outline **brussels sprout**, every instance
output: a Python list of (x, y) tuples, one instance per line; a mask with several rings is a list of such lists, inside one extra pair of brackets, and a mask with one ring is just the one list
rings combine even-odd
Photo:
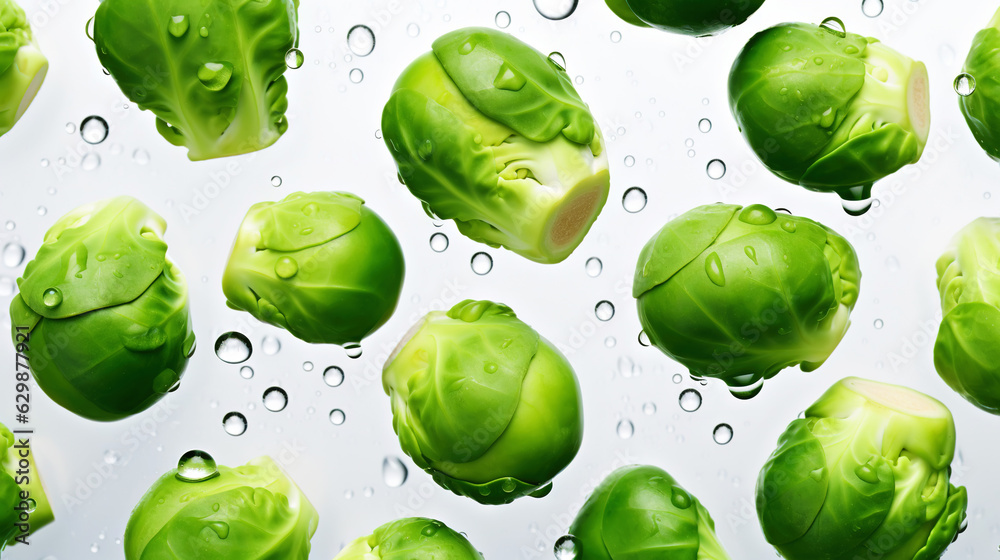
[(71, 412), (91, 420), (108, 421), (124, 418), (149, 408), (177, 386), (196, 345), (189, 315), (187, 285), (179, 269), (166, 257), (167, 244), (161, 239), (167, 226), (163, 218), (132, 197), (124, 196), (81, 206), (59, 219), (44, 236), (43, 244), (18, 281), (20, 293), (14, 297), (10, 309), (13, 344), (27, 356), (36, 383), (53, 400)]
[(781, 178), (811, 190), (836, 193), (848, 202), (844, 207), (855, 213), (866, 211), (869, 205), (858, 207), (850, 203), (869, 200), (874, 182), (919, 159), (927, 140), (930, 120), (927, 72), (925, 66), (883, 45), (878, 40), (810, 24), (784, 23), (757, 33), (746, 45), (733, 64), (729, 78), (730, 107), (745, 139), (764, 164)]
[(830, 356), (848, 329), (850, 313), (857, 302), (861, 275), (856, 254), (847, 240), (823, 225), (806, 218), (776, 213), (764, 205), (741, 206), (717, 204), (695, 208), (665, 225), (642, 249), (632, 287), (642, 325), (652, 344), (689, 369), (694, 376), (720, 378), (739, 396), (754, 396), (760, 389), (761, 379), (770, 379), (783, 368), (799, 365), (803, 371), (814, 371)]
[(372, 535), (361, 537), (352, 542), (336, 556), (334, 560), (483, 560), (483, 556), (475, 549), (463, 535), (449, 528), (439, 521), (423, 518), (404, 518), (384, 525), (376, 529)]
[(0, 137), (11, 130), (27, 109), (42, 85), (48, 69), (48, 61), (41, 52), (33, 36), (24, 11), (12, 0), (0, 0)]
[(389, 358), (383, 372), (383, 388), (391, 398), (394, 431), (398, 434), (402, 449), (442, 487), (486, 505), (507, 503), (524, 496), (543, 497), (551, 491), (551, 480), (571, 462), (581, 445), (583, 429), (582, 403), (577, 378), (567, 359), (548, 341), (516, 317), (510, 307), (488, 301), (465, 300), (446, 312), (430, 312), (410, 330)]
[(959, 106), (975, 138), (991, 158), (1000, 161), (1000, 58), (996, 55), (1000, 46), (1000, 10), (998, 10), (986, 28), (978, 32), (975, 36), (963, 70), (970, 81), (971, 94), (959, 96)]
[(934, 363), (939, 374), (949, 386), (970, 402), (985, 411), (1000, 415), (1000, 304), (1000, 275), (995, 264), (1000, 260), (1000, 218), (979, 218), (961, 230), (952, 242), (952, 247), (937, 261), (938, 287), (940, 292), (943, 318), (934, 349)]
[(709, 513), (697, 499), (681, 487), (674, 478), (662, 469), (652, 466), (633, 465), (616, 470), (597, 487), (584, 505), (570, 528), (576, 548), (575, 560), (661, 560), (666, 559), (729, 560), (729, 556), (718, 541), (715, 531), (715, 525)]
[(715, 34), (744, 23), (763, 4), (764, 0), (606, 0), (607, 4), (615, 14), (628, 23), (644, 27), (651, 27), (675, 33), (694, 36), (705, 36)]
[(937, 560), (961, 530), (967, 504), (966, 488), (956, 488), (949, 482), (951, 462), (955, 451), (955, 427), (950, 411), (937, 400), (908, 388), (849, 377), (837, 383), (806, 411), (803, 419), (794, 420), (778, 441), (779, 446), (761, 470), (756, 489), (757, 513), (766, 538), (786, 560), (846, 560), (876, 558), (887, 560)]
[[(54, 520), (53, 512), (42, 483), (36, 462), (29, 443), (26, 447), (7, 427), (0, 423), (0, 552), (7, 545), (13, 545), (19, 542), (27, 542), (25, 534), (32, 534)], [(27, 461), (29, 467), (23, 468), (21, 460)]]
[(126, 560), (183, 560), (200, 559), (237, 560), (251, 559), (272, 560), (308, 560), (310, 540), (317, 528), (318, 514), (307, 498), (289, 477), (268, 457), (260, 457), (239, 468), (219, 467), (207, 453), (192, 450), (182, 458), (177, 469), (169, 471), (153, 484), (133, 510), (126, 527), (124, 542)]
[(297, 17), (298, 0), (166, 0), (154, 2), (137, 2), (130, 0), (107, 0), (99, 5), (94, 18), (94, 37), (100, 62), (116, 81), (124, 94), (140, 108), (155, 113), (157, 130), (170, 144), (187, 147), (189, 159), (197, 161), (241, 154), (263, 149), (275, 143), (288, 128), (285, 113), (287, 108), (286, 53), (291, 57), (298, 38)]
[(340, 192), (316, 192), (312, 193), (293, 193), (280, 202), (262, 202), (251, 207), (240, 228), (223, 277), (223, 289), (231, 308), (248, 312), (261, 321), (286, 329), (297, 338), (312, 343), (325, 343), (349, 346), (356, 345), (386, 322), (395, 310), (401, 291), (404, 277), (404, 259), (398, 240), (385, 222), (356, 195)]
[(538, 263), (557, 263), (568, 257), (584, 238), (606, 202), (610, 183), (607, 159), (599, 127), (562, 66), (510, 35), (484, 28), (467, 28), (450, 33), (433, 42), (433, 52), (422, 55), (403, 72), (382, 115), (383, 137), (398, 166), (400, 179), (421, 202), (429, 215), (454, 220), (460, 232), (474, 240), (495, 247), (501, 246)]

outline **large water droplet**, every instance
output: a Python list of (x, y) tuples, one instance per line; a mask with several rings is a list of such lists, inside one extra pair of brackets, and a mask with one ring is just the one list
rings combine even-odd
[(481, 276), (488, 274), (492, 270), (493, 264), (493, 259), (488, 253), (482, 252), (476, 252), (471, 259), (471, 267), (474, 273)]
[(215, 351), (218, 357), (223, 361), (227, 363), (234, 364), (242, 363), (249, 359), (252, 353), (252, 345), (245, 335), (241, 333), (231, 331), (220, 336), (217, 340), (215, 346)]
[(647, 196), (645, 191), (641, 188), (636, 186), (626, 190), (623, 196), (622, 203), (624, 209), (630, 213), (637, 213), (643, 210), (647, 203)]
[(610, 301), (602, 300), (595, 305), (595, 314), (598, 319), (605, 322), (609, 321), (614, 317), (615, 311), (615, 307)]
[(263, 394), (262, 400), (265, 408), (270, 411), (275, 412), (279, 412), (285, 409), (288, 403), (288, 397), (286, 392), (284, 389), (275, 386), (267, 389)]
[(52, 287), (54, 288), (49, 288), (44, 291), (42, 297), (42, 304), (49, 308), (54, 308), (60, 305), (63, 301), (63, 296), (61, 290), (58, 288)]
[(233, 411), (226, 414), (223, 419), (223, 426), (225, 431), (232, 436), (239, 436), (245, 433), (247, 429), (247, 421), (245, 417), (242, 413)]
[(868, 17), (873, 18), (879, 16), (883, 12), (884, 8), (883, 0), (862, 0), (862, 12)]
[(291, 69), (299, 69), (304, 63), (304, 55), (298, 48), (292, 48), (287, 51), (284, 58), (287, 67)]
[(108, 124), (104, 118), (92, 114), (84, 119), (79, 127), (81, 136), (85, 142), (94, 145), (99, 144), (107, 138), (109, 131)]
[(495, 23), (498, 28), (505, 29), (511, 24), (511, 17), (509, 13), (505, 11), (499, 11), (495, 17)]
[(340, 409), (333, 409), (329, 415), (330, 422), (335, 425), (341, 425), (346, 421), (346, 416), (344, 412)]
[(392, 488), (396, 488), (402, 486), (408, 478), (408, 471), (405, 465), (399, 458), (392, 456), (388, 456), (383, 459), (382, 468), (383, 479), (386, 485)]
[(975, 92), (976, 86), (976, 80), (971, 74), (965, 73), (960, 73), (955, 79), (953, 83), (955, 92), (961, 96), (966, 97), (971, 95)]
[(205, 87), (211, 91), (221, 91), (229, 82), (233, 73), (233, 65), (228, 62), (206, 62), (198, 68), (197, 75), (198, 79)]
[(827, 17), (821, 22), (820, 27), (841, 37), (846, 37), (846, 28), (842, 20), (836, 17)]
[(355, 25), (348, 31), (347, 38), (347, 42), (350, 49), (356, 56), (365, 57), (372, 53), (375, 47), (376, 41), (374, 32), (367, 25)]
[(601, 273), (603, 269), (603, 263), (598, 257), (592, 257), (587, 260), (585, 264), (585, 268), (587, 275), (593, 278), (598, 277)]
[(682, 409), (687, 412), (693, 412), (698, 410), (702, 403), (702, 396), (696, 389), (686, 389), (679, 395), (679, 404)]
[(559, 70), (566, 71), (566, 61), (564, 55), (558, 51), (554, 51), (548, 55), (549, 61), (556, 65)]
[(533, 0), (536, 10), (544, 17), (551, 20), (560, 20), (565, 19), (574, 13), (578, 5), (578, 0)]
[(764, 379), (760, 378), (748, 385), (740, 387), (741, 386), (734, 386), (729, 388), (732, 395), (737, 398), (743, 400), (747, 400), (754, 397), (760, 393), (763, 387)]
[(198, 450), (191, 450), (182, 455), (178, 462), (176, 478), (183, 482), (201, 482), (212, 478), (219, 475), (217, 464), (211, 455), (204, 451)]
[(723, 423), (716, 426), (713, 431), (713, 438), (716, 443), (720, 445), (726, 445), (733, 439), (733, 430), (730, 425)]
[(281, 348), (281, 344), (279, 339), (273, 336), (269, 335), (264, 337), (263, 337), (261, 345), (264, 354), (269, 355), (274, 355), (279, 352)]
[(722, 287), (725, 286), (725, 277), (721, 259), (716, 252), (712, 252), (706, 259), (705, 264), (706, 273), (712, 282), (718, 286)]
[(726, 174), (726, 165), (722, 160), (714, 159), (707, 164), (706, 171), (709, 177), (714, 180), (719, 180)]
[(357, 359), (361, 357), (363, 352), (361, 345), (358, 343), (345, 343), (343, 347), (348, 357), (352, 359)]
[(323, 373), (323, 380), (325, 384), (331, 387), (338, 387), (344, 382), (345, 376), (344, 372), (340, 367), (334, 366), (330, 366), (325, 369)]
[(556, 560), (576, 560), (582, 552), (582, 546), (579, 540), (574, 535), (565, 535), (556, 540), (554, 547), (554, 553)]
[(24, 247), (17, 243), (12, 242), (6, 244), (3, 249), (2, 256), (2, 261), (5, 267), (15, 268), (21, 265), (25, 258), (25, 251)]
[(299, 270), (298, 264), (293, 258), (286, 256), (277, 259), (274, 269), (277, 276), (282, 279), (290, 279), (296, 276)]
[(444, 252), (449, 246), (449, 240), (446, 234), (438, 232), (433, 234), (430, 238), (430, 246), (432, 250), (438, 253)]
[(178, 15), (170, 18), (168, 25), (168, 32), (174, 37), (179, 38), (185, 35), (189, 28), (190, 24), (188, 18), (183, 15)]

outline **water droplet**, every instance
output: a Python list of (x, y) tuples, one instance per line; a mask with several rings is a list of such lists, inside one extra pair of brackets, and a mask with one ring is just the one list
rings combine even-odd
[(138, 148), (133, 151), (132, 157), (133, 161), (139, 165), (147, 165), (150, 161), (150, 157), (149, 153), (145, 149)]
[(615, 337), (611, 336), (607, 336), (605, 340), (605, 346), (608, 348), (613, 348), (617, 345), (617, 341)]
[(498, 28), (505, 29), (511, 24), (511, 17), (509, 13), (505, 11), (498, 11), (495, 17), (495, 23)]
[(955, 92), (961, 96), (966, 97), (972, 95), (976, 89), (976, 81), (974, 77), (967, 73), (960, 73), (955, 79), (953, 83)]
[(638, 341), (641, 346), (646, 347), (650, 347), (651, 343), (645, 331), (641, 330), (638, 336)]
[(263, 394), (262, 400), (265, 408), (270, 411), (277, 412), (284, 410), (288, 402), (288, 397), (286, 391), (279, 387), (269, 387)]
[(325, 384), (331, 387), (338, 387), (344, 382), (345, 376), (344, 372), (340, 367), (334, 366), (330, 366), (325, 369), (323, 373), (323, 380)]
[(882, 319), (876, 319), (874, 322), (874, 328), (877, 329), (882, 329), (884, 325), (884, 323)]
[(846, 27), (841, 19), (834, 17), (827, 17), (821, 22), (820, 27), (841, 37), (846, 37)]
[(484, 252), (476, 252), (471, 259), (471, 267), (474, 273), (481, 276), (488, 274), (492, 270), (493, 264), (493, 260), (491, 256)]
[(47, 214), (47, 208), (44, 206), (39, 206), (36, 210), (36, 211), (39, 216), (43, 216)]
[(363, 352), (362, 347), (357, 343), (347, 343), (343, 345), (345, 352), (350, 359), (357, 359), (361, 357)]
[(5, 229), (9, 231), (15, 229), (16, 225), (14, 221), (8, 220), (5, 224)]
[(364, 72), (359, 68), (353, 68), (349, 73), (349, 78), (352, 83), (357, 84), (362, 82), (364, 78)]
[(212, 456), (205, 451), (197, 450), (190, 450), (182, 455), (178, 462), (176, 477), (179, 481), (192, 483), (201, 482), (210, 479), (219, 475), (216, 462)]
[(868, 17), (873, 18), (879, 16), (883, 11), (884, 7), (883, 0), (862, 0), (862, 12)]
[(247, 379), (251, 379), (254, 375), (254, 371), (252, 367), (248, 366), (243, 366), (240, 370), (240, 374), (242, 378)]
[(732, 441), (733, 435), (733, 430), (730, 425), (723, 423), (716, 426), (713, 431), (713, 438), (716, 443), (720, 445), (725, 445)]
[(67, 134), (72, 134), (76, 132), (76, 124), (71, 122), (67, 122), (65, 126), (65, 130)]
[(866, 213), (872, 206), (872, 200), (870, 199), (858, 200), (854, 200), (842, 199), (842, 207), (846, 213), (852, 216), (860, 216)]
[(270, 335), (263, 337), (261, 346), (264, 354), (269, 355), (274, 355), (278, 353), (281, 348), (281, 344), (279, 339), (273, 336)]
[(643, 210), (647, 203), (647, 196), (644, 190), (639, 187), (631, 187), (625, 191), (622, 200), (623, 208), (630, 213), (637, 213)]
[(635, 163), (635, 159), (633, 156), (629, 155), (624, 158), (624, 165), (627, 167), (633, 167)]
[(92, 114), (84, 119), (79, 127), (81, 136), (85, 142), (94, 145), (102, 143), (107, 138), (109, 130), (108, 124), (104, 118)]
[(347, 42), (350, 49), (355, 55), (362, 57), (370, 55), (375, 48), (376, 40), (374, 32), (367, 25), (355, 25), (348, 31), (347, 38)]
[(578, 539), (572, 535), (565, 535), (557, 539), (554, 546), (554, 553), (556, 560), (576, 560), (582, 551), (582, 546)]
[(705, 264), (705, 269), (706, 273), (712, 282), (718, 286), (722, 287), (725, 286), (725, 277), (722, 265), (721, 259), (716, 252), (712, 252), (706, 259)]
[(242, 413), (233, 411), (226, 414), (223, 419), (223, 426), (225, 431), (232, 436), (239, 436), (245, 433), (247, 429), (247, 421), (245, 417)]
[(304, 55), (298, 48), (291, 48), (286, 53), (284, 58), (286, 65), (289, 69), (299, 69), (304, 63)]
[(0, 279), (0, 296), (9, 296), (13, 295), (15, 286), (14, 280), (3, 275)]
[(233, 65), (228, 62), (208, 62), (201, 65), (197, 71), (197, 76), (200, 82), (210, 91), (219, 91), (226, 87), (232, 77), (233, 71)]
[(671, 503), (676, 507), (680, 509), (686, 509), (690, 507), (692, 503), (692, 497), (685, 491), (678, 487), (673, 487), (671, 490)]
[(615, 313), (614, 305), (609, 301), (605, 300), (601, 300), (595, 307), (595, 314), (598, 319), (605, 322), (610, 321), (613, 317)]
[(630, 439), (634, 434), (634, 425), (631, 421), (627, 419), (622, 419), (618, 424), (616, 428), (616, 432), (621, 439)]
[(273, 187), (279, 187), (281, 186), (283, 181), (281, 177), (276, 175), (271, 178), (270, 182)]
[(91, 552), (96, 554), (100, 549), (99, 545), (96, 543), (92, 543), (90, 550)]
[(111, 450), (107, 450), (104, 454), (104, 462), (111, 465), (119, 463), (121, 456), (117, 451)]
[(410, 23), (407, 27), (407, 34), (411, 37), (415, 37), (419, 36), (420, 32), (420, 28), (418, 24), (414, 23)]
[(3, 249), (2, 256), (3, 265), (9, 268), (15, 268), (21, 265), (25, 258), (25, 251), (24, 247), (17, 243), (12, 242), (6, 244)]
[(223, 361), (227, 363), (234, 364), (242, 363), (249, 359), (252, 353), (252, 345), (244, 334), (237, 332), (231, 331), (220, 336), (217, 340), (215, 346), (215, 351), (218, 357)]
[(622, 34), (618, 31), (613, 31), (610, 35), (610, 39), (612, 43), (620, 43), (622, 39)]
[(185, 35), (189, 28), (189, 21), (187, 17), (183, 15), (178, 15), (170, 18), (168, 25), (168, 31), (174, 38), (179, 38)]
[(40, 164), (42, 168), (46, 168), (49, 167), (50, 163), (48, 159), (44, 159), (44, 157), (40, 162)]
[(709, 177), (714, 180), (719, 180), (726, 174), (726, 167), (724, 162), (718, 159), (713, 159), (707, 164), (706, 171)]
[(314, 366), (313, 362), (309, 361), (305, 361), (302, 366), (303, 370), (307, 372), (311, 372), (314, 368)]
[(438, 232), (433, 234), (430, 238), (430, 246), (433, 251), (439, 253), (444, 252), (449, 246), (449, 240), (446, 234)]
[(63, 296), (61, 291), (57, 288), (49, 288), (44, 291), (42, 297), (42, 304), (51, 309), (58, 306), (63, 302)]
[(586, 260), (585, 266), (585, 270), (588, 276), (595, 278), (599, 276), (602, 272), (603, 268), (603, 263), (598, 257), (592, 257)]
[(710, 132), (712, 128), (712, 124), (710, 120), (706, 118), (702, 118), (698, 123), (698, 128), (700, 132), (705, 133)]
[(656, 413), (657, 409), (655, 403), (651, 402), (646, 402), (643, 406), (642, 411), (647, 415), (652, 415)]
[(747, 400), (752, 398), (760, 393), (763, 387), (764, 379), (762, 378), (758, 378), (748, 385), (744, 386), (734, 386), (728, 387), (731, 393), (736, 399)]
[(682, 375), (678, 373), (679, 374), (674, 374), (672, 377), (672, 382), (676, 384), (680, 384), (683, 380), (683, 376)]
[(297, 262), (292, 258), (287, 256), (283, 256), (276, 261), (274, 268), (275, 273), (278, 278), (287, 280), (296, 276), (299, 270)]
[(559, 69), (565, 71), (567, 66), (566, 65), (566, 61), (564, 55), (557, 51), (554, 51), (548, 55), (549, 61), (556, 65)]
[(101, 159), (97, 153), (91, 152), (86, 154), (85, 154), (81, 160), (80, 166), (82, 170), (88, 171), (92, 171), (96, 169), (100, 166)]
[(551, 20), (560, 20), (565, 19), (572, 15), (576, 9), (578, 4), (578, 0), (533, 0), (536, 10), (544, 17)]
[(679, 404), (682, 410), (689, 412), (694, 412), (698, 410), (702, 403), (702, 396), (696, 389), (686, 389), (679, 395)]
[(346, 416), (344, 412), (340, 409), (333, 409), (329, 415), (330, 422), (335, 425), (341, 425), (346, 421)]
[(399, 458), (392, 456), (388, 456), (383, 459), (382, 468), (382, 473), (385, 484), (391, 488), (397, 488), (403, 485), (407, 479), (408, 475), (408, 471), (405, 465)]

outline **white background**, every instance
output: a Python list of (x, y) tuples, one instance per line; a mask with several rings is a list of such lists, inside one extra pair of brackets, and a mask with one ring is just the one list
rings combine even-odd
[[(569, 20), (553, 22), (540, 17), (529, 0), (304, 1), (299, 11), (304, 67), (289, 72), (289, 130), (275, 146), (255, 154), (194, 164), (155, 132), (152, 115), (137, 110), (102, 71), (84, 25), (98, 5), (94, 0), (30, 0), (24, 3), (51, 68), (44, 87), (21, 122), (0, 140), (0, 222), (16, 221), (14, 230), (0, 229), (0, 243), (19, 242), (33, 255), (44, 232), (58, 216), (85, 202), (120, 194), (136, 196), (167, 218), (170, 253), (190, 281), (192, 314), (200, 346), (178, 390), (149, 412), (113, 424), (93, 423), (58, 408), (36, 388), (33, 415), (36, 451), (58, 522), (33, 535), (33, 545), (12, 548), (11, 559), (123, 558), (120, 540), (131, 509), (153, 481), (189, 449), (201, 448), (233, 467), (265, 452), (279, 458), (321, 513), (311, 558), (332, 558), (344, 543), (397, 516), (432, 516), (463, 532), (490, 559), (551, 558), (552, 543), (566, 528), (587, 493), (612, 469), (632, 461), (663, 466), (705, 503), (715, 517), (721, 539), (735, 559), (774, 558), (763, 538), (752, 506), (755, 476), (787, 424), (835, 381), (851, 374), (908, 385), (942, 399), (955, 413), (959, 436), (953, 481), (970, 490), (969, 526), (946, 558), (994, 558), (1000, 541), (996, 433), (1000, 421), (963, 401), (938, 378), (931, 362), (939, 312), (933, 264), (957, 229), (979, 215), (996, 215), (1000, 169), (979, 149), (961, 118), (952, 86), (976, 30), (985, 26), (997, 6), (983, 1), (888, 0), (880, 17), (867, 18), (858, 1), (769, 0), (747, 23), (717, 38), (700, 40), (631, 27), (615, 18), (601, 0), (585, 0)], [(482, 247), (460, 236), (450, 223), (437, 228), (395, 178), (393, 163), (377, 134), (382, 106), (398, 73), (439, 35), (464, 25), (492, 26), (500, 9), (511, 15), (509, 31), (544, 51), (559, 51), (604, 130), (612, 163), (612, 196), (589, 236), (566, 263), (540, 266), (507, 252), (490, 250), (496, 264), (486, 277), (473, 274), (469, 258)], [(718, 201), (768, 204), (822, 221), (848, 237), (859, 253), (864, 276), (851, 330), (827, 364), (812, 375), (786, 369), (749, 403), (733, 399), (720, 383), (671, 382), (681, 368), (654, 349), (641, 347), (630, 283), (639, 248), (670, 218), (694, 206)], [(557, 479), (550, 497), (491, 508), (441, 490), (407, 460), (411, 476), (401, 488), (383, 483), (382, 458), (402, 455), (391, 427), (390, 405), (377, 380), (386, 353), (419, 315), (468, 297), (505, 301), (547, 338), (566, 347), (583, 385), (587, 433), (579, 456)], [(818, 23), (829, 15), (842, 18), (850, 31), (870, 35), (927, 64), (932, 80), (932, 130), (924, 160), (875, 185), (881, 205), (864, 218), (847, 217), (836, 198), (788, 185), (761, 168), (739, 135), (728, 109), (725, 85), (731, 61), (753, 32), (787, 19)], [(409, 270), (397, 314), (365, 344), (362, 358), (351, 361), (339, 347), (310, 346), (225, 307), (219, 281), (235, 231), (251, 203), (319, 189), (354, 191), (391, 224), (403, 245)], [(215, 337), (228, 330), (242, 330), (254, 342), (253, 379), (246, 380), (212, 353)], [(346, 31), (360, 22), (374, 29), (378, 42), (371, 56), (347, 60)], [(89, 146), (65, 127), (97, 114), (110, 123), (110, 136), (101, 145)], [(628, 215), (621, 206), (622, 193), (631, 185), (645, 188), (650, 200), (643, 212)], [(262, 408), (261, 394), (275, 384), (290, 394), (289, 408), (277, 414)], [(233, 409), (245, 413), (251, 425), (242, 437), (223, 432), (222, 416)], [(694, 414), (680, 410), (677, 395), (688, 386), (702, 390), (705, 404)], [(0, 420), (13, 418), (12, 374), (0, 383)], [(330, 364), (344, 368), (349, 379), (337, 389), (324, 386), (321, 372)], [(711, 429), (722, 421), (733, 425), (736, 437), (725, 447), (714, 443)], [(595, 320), (594, 305), (603, 299), (612, 301), (618, 313), (607, 323)], [(430, 250), (428, 238), (438, 230), (448, 234), (452, 245), (441, 255)], [(712, 158), (725, 160), (729, 172), (718, 182), (705, 174)], [(280, 338), (281, 352), (265, 356), (260, 343), (267, 334)], [(583, 263), (593, 255), (604, 261), (602, 275), (589, 278)], [(634, 422), (635, 436), (623, 440), (615, 429), (622, 419)], [(98, 169), (83, 170), (80, 156), (92, 152), (102, 159)], [(326, 418), (333, 407), (346, 411), (346, 423), (335, 427)], [(2, 345), (2, 363), (14, 362), (10, 345)], [(133, 160), (136, 149), (150, 154), (146, 166)], [(347, 76), (354, 67), (365, 73), (357, 85)], [(698, 131), (700, 118), (712, 119), (711, 132)], [(19, 275), (24, 266), (0, 271), (9, 280)], [(406, 32), (411, 23), (421, 28), (416, 38)]]

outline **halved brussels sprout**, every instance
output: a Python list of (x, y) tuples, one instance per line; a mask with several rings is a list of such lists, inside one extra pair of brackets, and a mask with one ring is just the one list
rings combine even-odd
[(42, 85), (48, 69), (48, 61), (41, 52), (34, 38), (24, 11), (14, 0), (0, 0), (0, 137), (9, 132), (27, 109)]
[(18, 538), (32, 534), (53, 521), (54, 515), (42, 482), (39, 470), (31, 449), (30, 442), (20, 441), (7, 427), (0, 423), (0, 552), (8, 545), (14, 545), (18, 542), (29, 542)]

